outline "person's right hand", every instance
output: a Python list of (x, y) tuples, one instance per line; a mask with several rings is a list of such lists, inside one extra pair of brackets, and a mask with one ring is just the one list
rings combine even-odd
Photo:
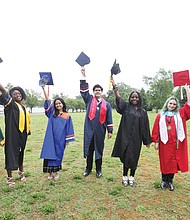
[(157, 150), (159, 149), (159, 143), (155, 143), (154, 147), (156, 151)]
[(85, 67), (81, 68), (81, 72), (84, 77), (85, 75), (85, 68), (83, 68)]

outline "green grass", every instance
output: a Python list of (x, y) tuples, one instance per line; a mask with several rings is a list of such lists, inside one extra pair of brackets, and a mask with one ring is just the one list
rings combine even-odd
[[(139, 163), (135, 178), (136, 183), (134, 187), (124, 187), (121, 185), (122, 171), (122, 165), (118, 158), (111, 158), (111, 154), (120, 119), (120, 115), (113, 111), (114, 127), (114, 134), (111, 140), (105, 140), (105, 147), (103, 161), (103, 177), (99, 179), (95, 178), (95, 170), (85, 179), (82, 175), (85, 168), (85, 161), (83, 157), (83, 131), (84, 113), (71, 113), (75, 129), (76, 141), (70, 144), (66, 149), (63, 161), (63, 169), (60, 174), (60, 180), (56, 182), (54, 181), (47, 181), (47, 174), (43, 174), (42, 169), (42, 159), (39, 158), (47, 121), (45, 115), (31, 115), (31, 130), (32, 134), (28, 139), (25, 155), (24, 165), (27, 178), (26, 183), (21, 183), (17, 177), (16, 170), (13, 174), (16, 181), (16, 187), (8, 187), (6, 184), (6, 172), (4, 169), (4, 155), (3, 148), (0, 148), (0, 214), (0, 219), (12, 220), (13, 219), (52, 219), (77, 220), (96, 219), (100, 220), (109, 219), (113, 220), (128, 219), (164, 219), (169, 220), (190, 219), (190, 173), (179, 173), (175, 175), (174, 184), (176, 188), (173, 192), (166, 190), (161, 190), (159, 186), (160, 182), (160, 175), (158, 153), (153, 146), (149, 149), (143, 146)], [(156, 114), (151, 112), (149, 115), (151, 128)], [(1, 115), (0, 120), (0, 126), (4, 129), (3, 118)], [(190, 136), (190, 125), (188, 122), (188, 132)]]

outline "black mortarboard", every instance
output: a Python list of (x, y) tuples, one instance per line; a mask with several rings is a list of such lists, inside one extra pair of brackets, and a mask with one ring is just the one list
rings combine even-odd
[(120, 68), (118, 63), (116, 63), (116, 58), (114, 62), (114, 63), (111, 69), (111, 75), (116, 75), (121, 72)]
[(3, 62), (3, 61), (0, 57), (0, 63)]
[(82, 51), (76, 60), (77, 63), (82, 67), (86, 66), (85, 65), (90, 63), (90, 58), (83, 52)]
[(49, 85), (54, 85), (52, 76), (51, 72), (39, 72), (40, 75), (39, 86), (44, 87), (42, 86)]

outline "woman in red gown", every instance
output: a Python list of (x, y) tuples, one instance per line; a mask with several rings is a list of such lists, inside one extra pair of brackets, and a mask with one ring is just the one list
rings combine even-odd
[(155, 142), (155, 149), (160, 151), (159, 152), (160, 168), (162, 175), (161, 188), (163, 189), (167, 188), (171, 191), (175, 190), (173, 185), (172, 185), (175, 172), (176, 174), (179, 171), (184, 172), (188, 172), (188, 149), (187, 138), (186, 125), (186, 121), (190, 119), (190, 90), (188, 85), (184, 86), (187, 96), (187, 101), (182, 108), (180, 107), (179, 102), (176, 97), (171, 97), (167, 99), (160, 113), (156, 117), (153, 128), (152, 133), (152, 141)]

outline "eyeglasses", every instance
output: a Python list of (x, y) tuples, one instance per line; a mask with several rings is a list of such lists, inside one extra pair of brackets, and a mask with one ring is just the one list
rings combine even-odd
[(101, 91), (101, 89), (96, 89), (93, 91), (98, 92), (96, 91)]

